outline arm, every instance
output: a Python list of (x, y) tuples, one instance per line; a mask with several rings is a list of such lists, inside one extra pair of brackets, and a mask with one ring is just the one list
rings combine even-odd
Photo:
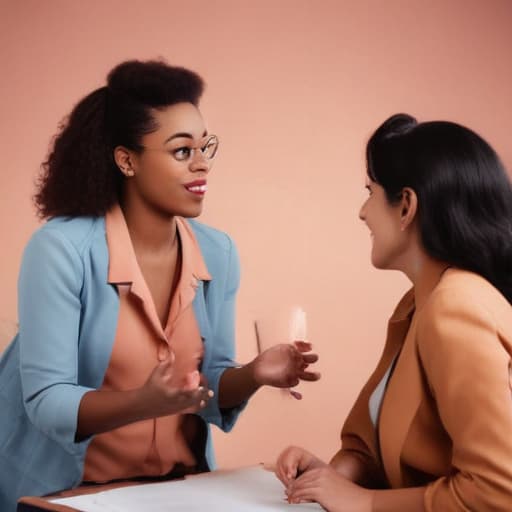
[(495, 302), (491, 312), (478, 303), (479, 297), (463, 295), (464, 290), (443, 289), (439, 291), (425, 309), (418, 325), (418, 339), (419, 353), (444, 427), (452, 440), (452, 459), (453, 473), (428, 485), (425, 497), (426, 510), (430, 512), (440, 510), (448, 512), (471, 509), (483, 512), (509, 510), (512, 491), (512, 400), (509, 376), (511, 340), (501, 339), (497, 330), (496, 317), (500, 310), (508, 326), (511, 319), (510, 306)]
[(348, 480), (355, 483), (362, 485), (368, 480), (368, 469), (362, 458), (355, 453), (339, 450), (331, 460), (329, 463), (334, 470)]
[(199, 385), (200, 381), (199, 372), (194, 372), (186, 376), (186, 382), (183, 388), (172, 388), (170, 384), (172, 373), (173, 359), (169, 357), (156, 366), (144, 386), (133, 390), (125, 391), (90, 391), (83, 396), (79, 407), (77, 433), (77, 440), (82, 440), (91, 435), (108, 431), (134, 422), (177, 413), (188, 413), (195, 412), (204, 406), (213, 393)]
[(261, 354), (250, 363), (239, 368), (234, 361), (235, 353), (235, 305), (240, 277), (238, 253), (234, 244), (228, 236), (229, 247), (226, 278), (220, 306), (210, 348), (212, 353), (207, 366), (204, 370), (209, 385), (216, 395), (218, 400), (212, 400), (201, 414), (207, 422), (214, 423), (227, 432), (231, 429), (238, 414), (245, 406), (248, 399), (263, 385), (268, 385), (285, 388), (297, 385), (300, 379), (313, 381), (320, 378), (318, 373), (306, 371), (307, 366), (315, 362), (319, 358), (314, 354), (305, 354), (312, 349), (309, 343), (282, 344), (272, 347)]
[(363, 488), (344, 478), (331, 467), (325, 464), (325, 466), (311, 469), (301, 475), (288, 486), (286, 492), (289, 502), (296, 503), (303, 501), (314, 501), (320, 504), (329, 512), (395, 512), (399, 511), (416, 512), (424, 512), (424, 499), (425, 487), (387, 490), (371, 490)]
[(425, 512), (424, 501), (425, 487), (390, 490), (371, 490), (360, 486), (353, 482), (365, 475), (367, 469), (361, 458), (352, 453), (347, 453), (340, 450), (328, 465), (305, 450), (297, 447), (289, 447), (280, 455), (276, 464), (276, 476), (285, 484), (287, 497), (290, 503), (298, 503), (302, 501), (314, 501), (319, 503), (327, 510), (331, 512), (394, 512), (403, 510), (409, 512)]
[(20, 369), (25, 407), (28, 415), (34, 425), (55, 441), (68, 446), (91, 435), (142, 419), (189, 409), (197, 410), (208, 398), (208, 391), (198, 387), (199, 376), (191, 376), (186, 390), (171, 389), (168, 384), (172, 370), (170, 364), (157, 366), (144, 386), (137, 390), (118, 392), (97, 391), (88, 387), (80, 386), (78, 382), (78, 350), (79, 328), (82, 306), (80, 297), (83, 275), (81, 259), (74, 246), (57, 230), (46, 229), (35, 233), (24, 254), (19, 284), (20, 340)]

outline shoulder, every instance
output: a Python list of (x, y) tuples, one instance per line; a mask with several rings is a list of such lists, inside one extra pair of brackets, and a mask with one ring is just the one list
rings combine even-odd
[(491, 283), (481, 276), (475, 273), (458, 269), (448, 269), (430, 296), (422, 312), (422, 316), (432, 319), (439, 314), (456, 312), (488, 316), (497, 321), (500, 316), (511, 312), (512, 307), (506, 299)]
[(27, 246), (27, 250), (64, 251), (75, 253), (79, 257), (98, 239), (104, 239), (105, 230), (104, 217), (55, 217), (44, 224), (33, 234)]
[(222, 252), (229, 253), (234, 247), (234, 243), (231, 237), (227, 233), (192, 219), (186, 219), (186, 221), (192, 229), (202, 249), (208, 249), (221, 250)]
[(496, 338), (503, 333), (508, 337), (512, 335), (512, 307), (501, 293), (489, 282), (478, 274), (457, 269), (449, 269), (433, 291), (422, 309), (418, 313), (418, 338), (420, 349), (426, 350), (430, 347), (437, 350), (443, 347), (447, 349), (458, 349), (469, 346), (473, 342), (480, 345), (486, 339)]

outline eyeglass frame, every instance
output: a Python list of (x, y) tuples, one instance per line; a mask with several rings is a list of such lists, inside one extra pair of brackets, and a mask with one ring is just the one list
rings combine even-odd
[[(181, 162), (189, 162), (193, 159), (198, 149), (201, 153), (204, 159), (209, 162), (213, 161), (217, 154), (218, 149), (219, 145), (219, 140), (218, 136), (214, 134), (210, 134), (207, 138), (205, 142), (202, 146), (181, 146), (171, 151), (171, 150), (164, 148), (153, 148), (142, 146), (145, 151), (162, 151), (170, 154), (176, 161)], [(205, 155), (204, 151), (212, 141), (215, 141), (216, 145), (213, 155), (209, 158)], [(190, 151), (190, 155), (186, 158), (180, 159), (176, 157), (174, 153), (185, 148)]]

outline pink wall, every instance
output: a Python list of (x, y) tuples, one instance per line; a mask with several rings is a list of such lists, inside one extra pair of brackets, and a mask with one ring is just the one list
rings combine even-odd
[(221, 137), (222, 149), (213, 173), (203, 220), (230, 232), (238, 243), (243, 267), (243, 281), (239, 297), (238, 350), (241, 362), (255, 356), (254, 319), (280, 341), (277, 322), (285, 322), (284, 309), (296, 303), (308, 312), (310, 338), (320, 353), (323, 379), (316, 385), (304, 385), (305, 399), (298, 403), (277, 390), (260, 391), (231, 434), (215, 433), (219, 463), (226, 466), (272, 460), (287, 443), (301, 443), (327, 458), (337, 450), (340, 424), (381, 351), (386, 320), (407, 282), (401, 275), (376, 271), (369, 265), (369, 234), (356, 216), (364, 193), (363, 147), (369, 133), (388, 115), (403, 110), (423, 119), (444, 118), (461, 122), (475, 128), (495, 146), (508, 167), (512, 168), (512, 69), (510, 65), (512, 5), (508, 0), (389, 0), (385, 1), (301, 0), (229, 0), (182, 2), (159, 0), (22, 0), (0, 1), (2, 67), (0, 136), (3, 184), (0, 190), (0, 228), (2, 247), (0, 317), (16, 318), (16, 281), (22, 249), (37, 223), (30, 200), (36, 171), (58, 122), (81, 96), (103, 83), (107, 71), (122, 59), (164, 57), (172, 63), (188, 66), (204, 75), (209, 85), (202, 105), (211, 129)]

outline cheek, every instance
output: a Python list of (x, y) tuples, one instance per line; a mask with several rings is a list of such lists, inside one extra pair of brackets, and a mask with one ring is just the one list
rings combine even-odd
[(144, 193), (158, 196), (162, 194), (168, 194), (181, 189), (182, 186), (180, 177), (182, 173), (167, 161), (155, 160), (144, 167), (140, 172), (139, 179), (140, 190)]

